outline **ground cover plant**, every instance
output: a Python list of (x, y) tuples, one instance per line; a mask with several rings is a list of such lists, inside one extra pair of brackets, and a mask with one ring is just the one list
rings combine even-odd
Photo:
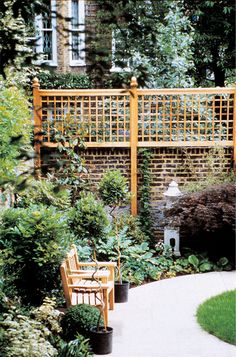
[[(83, 316), (85, 321), (80, 327), (81, 317), (77, 313), (78, 321), (76, 327), (76, 314), (73, 315), (74, 319), (73, 331), (70, 331), (70, 335), (75, 332), (73, 339), (67, 337), (64, 341), (64, 332), (61, 327), (65, 328), (65, 319), (67, 322), (67, 327), (72, 326), (65, 314), (64, 324), (61, 324), (63, 313), (59, 311), (55, 308), (56, 300), (45, 298), (43, 304), (36, 308), (23, 309), (22, 307), (10, 304), (0, 318), (0, 355), (18, 357), (32, 356), (39, 357), (43, 356), (48, 357), (52, 356), (65, 357), (89, 357), (93, 356), (89, 343), (89, 339), (75, 331), (77, 326), (80, 331), (87, 325), (94, 320), (90, 317), (99, 315), (99, 311), (94, 307), (82, 305), (81, 310), (85, 307)], [(90, 307), (92, 312), (89, 311)]]
[(203, 329), (212, 334), (216, 336), (226, 342), (236, 345), (236, 308), (235, 304), (236, 298), (236, 290), (228, 291), (216, 296), (209, 299), (199, 306), (197, 312), (197, 320)]

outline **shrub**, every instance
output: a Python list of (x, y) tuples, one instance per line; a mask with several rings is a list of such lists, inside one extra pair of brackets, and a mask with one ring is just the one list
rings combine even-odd
[(62, 312), (59, 311), (55, 309), (56, 303), (55, 298), (50, 299), (46, 297), (43, 302), (43, 304), (39, 307), (32, 310), (32, 313), (35, 319), (45, 325), (51, 332), (55, 334), (60, 333), (62, 329), (61, 330), (60, 324), (59, 322), (62, 316)]
[(72, 220), (71, 222), (73, 230), (78, 239), (81, 240), (85, 239), (92, 243), (91, 246), (96, 246), (97, 242), (105, 236), (109, 225), (109, 221), (106, 214), (103, 204), (95, 199), (95, 196), (91, 193), (86, 194), (82, 194), (80, 199), (77, 201), (72, 213)]
[(170, 219), (173, 224), (179, 226), (183, 237), (189, 237), (181, 240), (186, 245), (191, 246), (194, 250), (203, 251), (207, 251), (214, 258), (219, 258), (225, 255), (230, 258), (234, 259), (233, 255), (235, 251), (234, 247), (235, 241), (235, 189), (234, 184), (224, 184), (222, 185), (214, 186), (199, 192), (189, 194), (184, 196), (177, 201), (173, 207), (165, 212), (166, 220), (166, 224)]
[(100, 196), (106, 205), (113, 207), (118, 206), (122, 206), (120, 205), (126, 204), (130, 196), (129, 193), (128, 184), (127, 180), (122, 174), (119, 170), (109, 170), (111, 171), (107, 171), (101, 180), (99, 184), (99, 188), (98, 188)]
[(58, 186), (49, 181), (45, 180), (31, 180), (31, 182), (28, 182), (28, 186), (22, 191), (17, 195), (17, 207), (29, 207), (32, 203), (35, 204), (51, 205), (56, 207), (60, 209), (67, 209), (70, 205), (70, 195), (69, 190), (61, 189), (59, 190)]
[(5, 288), (12, 289), (15, 287), (16, 291), (12, 290), (12, 294), (17, 293), (22, 299), (23, 303), (39, 304), (44, 297), (51, 294), (53, 289), (58, 289), (60, 283), (59, 270), (59, 265), (70, 245), (72, 240), (72, 236), (69, 231), (68, 227), (66, 214), (63, 214), (54, 207), (47, 207), (34, 205), (26, 208), (9, 209), (2, 213), (0, 231), (0, 246), (3, 262), (4, 260), (3, 275)]
[(134, 244), (139, 244), (146, 241), (149, 241), (149, 237), (143, 232), (141, 223), (139, 217), (135, 217), (131, 215), (127, 214), (121, 214), (119, 218), (119, 229), (122, 229), (126, 227), (126, 234), (127, 238), (130, 238)]
[(41, 71), (37, 76), (39, 80), (41, 88), (50, 89), (77, 89), (81, 88), (86, 89), (92, 88), (92, 84), (90, 79), (88, 75), (87, 74), (77, 73), (58, 73), (46, 71)]
[[(89, 337), (89, 332), (91, 327), (97, 326), (98, 321), (100, 316), (100, 311), (95, 307), (90, 305), (84, 304), (78, 304), (80, 305), (73, 306), (67, 309), (64, 316), (62, 318), (61, 322), (61, 326), (63, 331), (62, 336), (66, 341), (70, 341), (76, 337), (77, 333), (81, 334), (86, 337)], [(102, 323), (103, 325), (103, 318)]]
[(44, 300), (42, 305), (32, 310), (31, 313), (34, 319), (44, 325), (50, 332), (49, 338), (48, 338), (50, 343), (57, 349), (60, 350), (63, 342), (60, 336), (62, 329), (60, 325), (60, 321), (63, 314), (63, 313), (56, 309), (55, 310), (56, 303), (56, 299), (54, 298), (50, 299), (46, 297)]

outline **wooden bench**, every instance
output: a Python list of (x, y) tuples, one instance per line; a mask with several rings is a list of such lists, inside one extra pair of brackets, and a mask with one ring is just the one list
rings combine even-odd
[[(111, 289), (111, 293), (109, 295), (109, 309), (112, 310), (114, 309), (114, 286), (115, 272), (115, 268), (117, 264), (114, 262), (80, 262), (78, 256), (77, 250), (75, 245), (73, 244), (69, 253), (68, 253), (66, 258), (67, 266), (71, 274), (77, 274), (77, 277), (81, 279), (90, 279), (94, 278), (102, 281), (102, 283), (108, 284)], [(95, 271), (96, 266), (98, 270)]]
[[(104, 322), (107, 327), (108, 322), (108, 309), (114, 309), (114, 270), (117, 263), (107, 262), (98, 262), (97, 264), (94, 262), (79, 262), (76, 247), (73, 245), (65, 260), (62, 263), (60, 267), (60, 271), (65, 298), (67, 307), (82, 303), (93, 305), (103, 310)], [(106, 270), (96, 270), (95, 267), (104, 268)]]

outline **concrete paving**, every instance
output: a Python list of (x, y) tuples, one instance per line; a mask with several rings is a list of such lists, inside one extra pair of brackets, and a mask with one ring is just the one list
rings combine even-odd
[(113, 346), (113, 352), (108, 356), (115, 357), (236, 357), (236, 347), (224, 342), (202, 330), (196, 320), (196, 312), (198, 305), (207, 299), (222, 292), (236, 288), (236, 271), (231, 272), (214, 272), (202, 274), (189, 275), (160, 281), (144, 285), (129, 290), (129, 302), (115, 305), (115, 310), (109, 312), (109, 326), (114, 327)]

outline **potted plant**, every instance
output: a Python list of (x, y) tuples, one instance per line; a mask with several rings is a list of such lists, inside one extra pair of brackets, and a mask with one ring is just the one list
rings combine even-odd
[(111, 353), (112, 351), (113, 328), (105, 326), (102, 316), (102, 310), (99, 311), (96, 307), (86, 304), (78, 304), (67, 309), (61, 321), (61, 325), (63, 332), (62, 336), (64, 340), (68, 342), (75, 339), (78, 333), (85, 337), (85, 338), (89, 338), (91, 346), (93, 353), (103, 355)]
[[(102, 315), (104, 311), (104, 302), (100, 299), (101, 305), (100, 312), (99, 316), (97, 320), (97, 324), (93, 326), (91, 326), (90, 331), (90, 341), (92, 349), (92, 350), (95, 354), (102, 355), (110, 354), (112, 352), (113, 332), (113, 328), (106, 325), (105, 320), (103, 322)], [(94, 257), (93, 261), (94, 260), (96, 264), (95, 271), (92, 277), (93, 280), (97, 282), (100, 287), (101, 294), (102, 296), (102, 290), (101, 281), (97, 278), (95, 277), (96, 273), (99, 269), (98, 264), (96, 259)], [(99, 299), (97, 295), (96, 294), (96, 299)]]
[(118, 208), (125, 205), (129, 201), (130, 197), (130, 193), (128, 189), (128, 184), (127, 179), (123, 176), (119, 170), (111, 170), (106, 172), (99, 184), (99, 188), (98, 188), (100, 196), (103, 201), (107, 206), (111, 207), (110, 214), (112, 218), (116, 240), (117, 264), (117, 280), (115, 283), (115, 302), (126, 302), (128, 299), (129, 282), (123, 281), (122, 276), (121, 251), (121, 242), (120, 221), (118, 213)]

